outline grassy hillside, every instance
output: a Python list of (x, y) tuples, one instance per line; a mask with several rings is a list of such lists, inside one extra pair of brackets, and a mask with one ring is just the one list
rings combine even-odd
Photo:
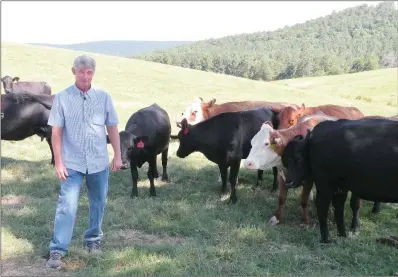
[(193, 42), (187, 41), (94, 41), (90, 42), (81, 43), (73, 44), (52, 44), (32, 43), (32, 45), (46, 46), (51, 47), (67, 49), (90, 52), (109, 55), (115, 56), (128, 57), (133, 57), (137, 55), (141, 55), (155, 51), (164, 50), (175, 47), (188, 44)]
[(338, 12), (334, 12), (327, 16), (311, 20), (304, 23), (271, 31), (229, 36), (218, 39), (208, 39), (170, 49), (138, 56), (141, 59), (190, 68), (227, 74), (257, 80), (278, 80), (309, 76), (315, 76), (334, 75), (372, 70), (382, 68), (396, 67), (398, 63), (396, 52), (398, 47), (398, 20), (397, 22), (398, 12), (391, 0), (374, 6), (361, 5)]
[[(276, 207), (278, 192), (270, 193), (271, 175), (265, 174), (265, 188), (251, 191), (257, 174), (242, 167), (237, 188), (238, 204), (231, 206), (218, 199), (220, 185), (217, 181), (219, 174), (216, 166), (197, 153), (181, 160), (174, 155), (179, 143), (174, 141), (170, 147), (169, 169), (170, 183), (155, 182), (158, 196), (154, 200), (148, 197), (149, 183), (146, 176), (147, 164), (139, 172), (139, 198), (130, 200), (131, 180), (129, 171), (111, 172), (108, 205), (103, 224), (105, 235), (104, 253), (98, 258), (89, 257), (83, 248), (82, 235), (87, 226), (88, 205), (85, 186), (83, 186), (72, 245), (64, 267), (57, 275), (253, 275), (392, 275), (397, 269), (398, 252), (375, 242), (376, 237), (398, 234), (397, 205), (384, 204), (378, 216), (370, 216), (371, 203), (365, 201), (360, 212), (362, 229), (358, 237), (337, 240), (336, 244), (325, 246), (319, 244), (319, 232), (314, 203), (310, 203), (311, 228), (307, 229), (300, 228), (299, 190), (289, 192), (283, 220), (278, 227), (271, 227), (266, 223)], [(396, 68), (347, 75), (289, 80), (268, 83), (137, 60), (94, 54), (98, 65), (94, 84), (108, 91), (113, 97), (121, 122), (121, 131), (131, 114), (138, 109), (156, 102), (168, 111), (172, 121), (196, 95), (207, 99), (216, 98), (219, 103), (234, 100), (261, 99), (311, 105), (330, 103), (358, 106), (365, 114), (393, 115), (397, 113), (396, 92), (397, 85)], [(36, 136), (21, 142), (1, 142), (2, 243), (3, 275), (54, 275), (53, 271), (44, 270), (45, 260), (40, 257), (46, 253), (51, 235), (59, 185), (49, 161), (50, 157), (49, 147)], [(18, 76), (23, 80), (46, 80), (55, 93), (73, 83), (73, 76), (70, 70), (74, 57), (83, 52), (26, 45), (2, 44), (2, 75)], [(331, 235), (336, 239), (336, 228), (330, 216)], [(346, 224), (351, 221), (351, 212), (347, 203)], [(178, 131), (173, 123), (173, 134)]]

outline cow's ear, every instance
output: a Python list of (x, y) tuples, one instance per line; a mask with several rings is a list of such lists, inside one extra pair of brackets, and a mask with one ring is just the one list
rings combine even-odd
[(266, 121), (262, 124), (267, 125), (268, 125), (272, 127), (273, 129), (273, 125), (272, 122), (268, 121)]
[(185, 129), (188, 128), (188, 123), (186, 118), (184, 118), (181, 122), (181, 129)]
[(299, 109), (298, 108), (297, 119), (301, 118), (304, 114), (306, 108), (304, 103), (302, 103), (302, 105)]
[(133, 139), (134, 147), (135, 148), (141, 149), (144, 148), (145, 144), (149, 141), (149, 137), (147, 136), (138, 136)]
[(14, 77), (13, 80), (14, 82), (18, 82), (20, 78), (18, 77)]
[(207, 103), (208, 107), (210, 107), (214, 105), (216, 101), (216, 100), (214, 97), (212, 100)]

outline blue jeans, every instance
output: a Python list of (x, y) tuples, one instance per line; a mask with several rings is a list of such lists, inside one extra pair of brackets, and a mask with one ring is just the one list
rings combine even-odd
[(86, 176), (87, 193), (89, 202), (89, 224), (88, 228), (84, 234), (84, 239), (86, 243), (94, 241), (98, 241), (102, 239), (103, 233), (101, 229), (102, 221), (106, 204), (106, 200), (108, 188), (109, 168), (107, 168), (101, 172), (90, 174), (85, 174), (71, 169), (67, 169), (69, 175), (65, 181), (61, 181), (61, 186), (55, 215), (53, 237), (50, 243), (50, 252), (57, 251), (63, 255), (67, 252), (71, 241), (78, 204), (81, 186), (84, 177)]

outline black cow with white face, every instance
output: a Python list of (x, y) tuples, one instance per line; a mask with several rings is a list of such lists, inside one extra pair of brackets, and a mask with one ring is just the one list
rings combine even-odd
[(127, 123), (124, 131), (119, 132), (120, 137), (121, 155), (123, 165), (122, 169), (126, 169), (130, 168), (132, 177), (132, 192), (131, 197), (138, 196), (137, 182), (138, 178), (138, 174), (137, 167), (141, 168), (146, 161), (149, 165), (147, 175), (150, 181), (150, 196), (156, 196), (156, 192), (154, 183), (154, 179), (159, 177), (157, 166), (157, 155), (161, 153), (162, 167), (163, 165), (162, 181), (168, 181), (167, 165), (168, 151), (171, 132), (171, 126), (169, 117), (166, 111), (154, 103), (153, 105), (143, 108), (132, 114)]
[(286, 183), (287, 187), (298, 187), (307, 176), (312, 176), (317, 189), (316, 203), (321, 235), (321, 242), (330, 243), (327, 222), (328, 210), (331, 202), (334, 207), (335, 217), (339, 236), (346, 237), (346, 231), (344, 223), (344, 206), (348, 191), (352, 192), (350, 204), (353, 214), (351, 229), (354, 233), (359, 230), (358, 199), (381, 202), (398, 203), (398, 122), (387, 119), (365, 119), (353, 120), (341, 119), (336, 121), (325, 121), (318, 124), (313, 130), (308, 132), (306, 137), (298, 136), (288, 143), (282, 156), (283, 166), (287, 168)]
[(54, 95), (40, 95), (23, 92), (18, 93), (1, 94), (1, 139), (9, 141), (20, 141), (25, 139), (34, 135), (38, 135), (42, 140), (45, 139), (49, 145), (52, 157), (51, 160), (51, 164), (54, 165), (54, 158), (51, 140), (51, 126), (47, 124), (54, 97)]
[[(219, 168), (222, 181), (221, 194), (222, 198), (226, 194), (227, 188), (227, 176), (228, 168), (230, 167), (229, 181), (231, 185), (230, 203), (236, 203), (237, 199), (235, 188), (240, 167), (241, 159), (247, 158), (251, 148), (251, 140), (261, 128), (262, 124), (267, 121), (271, 122), (277, 129), (277, 119), (275, 114), (270, 107), (260, 108), (236, 112), (228, 112), (222, 113), (196, 124), (192, 126), (188, 124), (186, 118), (181, 121), (181, 129), (178, 134), (180, 144), (176, 154), (180, 158), (184, 158), (196, 151), (200, 152), (209, 160), (217, 164)], [(258, 170), (258, 177), (257, 184), (262, 181), (263, 170)], [(277, 171), (274, 169), (274, 185), (277, 181)]]

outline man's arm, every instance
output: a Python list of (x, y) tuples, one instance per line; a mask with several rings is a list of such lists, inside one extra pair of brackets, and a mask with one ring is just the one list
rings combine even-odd
[(105, 123), (108, 135), (109, 140), (113, 148), (114, 153), (114, 157), (112, 161), (112, 170), (119, 170), (122, 166), (121, 155), (120, 142), (120, 138), (118, 128), (117, 126), (119, 123), (118, 117), (111, 98), (108, 94), (107, 96), (106, 109), (106, 116)]
[(62, 180), (66, 180), (66, 176), (68, 176), (68, 173), (63, 163), (62, 158), (62, 139), (64, 123), (65, 121), (63, 112), (59, 97), (60, 97), (60, 94), (56, 94), (54, 98), (48, 121), (48, 125), (52, 125), (52, 133), (51, 142), (53, 150), (56, 173), (57, 177)]
[(114, 159), (121, 159), (120, 140), (119, 133), (117, 125), (113, 125), (111, 126), (106, 126), (107, 131), (110, 143), (111, 143), (114, 153)]
[(52, 136), (51, 141), (54, 154), (54, 159), (55, 165), (60, 165), (63, 163), (62, 160), (62, 143), (63, 127), (54, 126), (53, 128), (52, 126)]

